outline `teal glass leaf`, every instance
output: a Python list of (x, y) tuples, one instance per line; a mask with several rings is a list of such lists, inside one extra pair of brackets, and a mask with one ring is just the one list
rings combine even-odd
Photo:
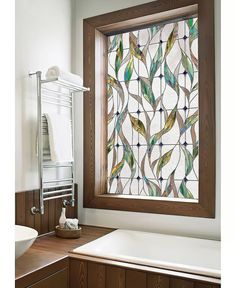
[(191, 81), (191, 83), (193, 83), (194, 75), (194, 70), (193, 65), (191, 61), (185, 52), (181, 50), (182, 58), (182, 64), (188, 75)]
[(183, 153), (184, 151), (185, 159), (185, 176), (188, 176), (191, 171), (192, 171), (193, 167), (193, 159), (192, 155), (188, 150), (188, 149), (182, 147)]
[(152, 90), (151, 83), (150, 84), (149, 79), (142, 77), (140, 77), (141, 89), (142, 94), (144, 97), (152, 106), (155, 105), (155, 98)]
[(191, 46), (193, 41), (196, 39), (197, 39), (198, 35), (198, 20), (196, 20), (196, 21), (192, 27), (190, 28), (189, 33), (190, 46)]
[(164, 74), (166, 83), (173, 89), (175, 90), (178, 95), (179, 95), (179, 85), (176, 78), (169, 68), (166, 61), (165, 60), (164, 67)]
[(165, 57), (168, 55), (171, 50), (178, 36), (178, 23), (175, 23), (174, 27), (167, 41), (165, 53)]
[(149, 196), (161, 196), (161, 190), (159, 186), (155, 183), (149, 179), (148, 180), (145, 176), (144, 178), (144, 181), (146, 184), (148, 188)]
[(180, 131), (180, 133), (181, 135), (194, 124), (198, 121), (198, 111), (196, 111), (193, 115), (189, 116), (185, 121), (184, 126)]
[(116, 76), (118, 79), (118, 72), (121, 66), (122, 61), (123, 57), (123, 42), (121, 38), (120, 42), (119, 47), (117, 50), (117, 52), (115, 62), (115, 70)]
[(116, 50), (114, 49), (118, 46), (121, 36), (122, 35), (115, 35), (111, 43), (110, 42), (110, 46), (108, 48), (108, 52), (112, 52), (110, 51)]
[(161, 65), (162, 61), (162, 46), (163, 45), (159, 44), (157, 51), (153, 59), (152, 60), (150, 68), (150, 82), (152, 82), (155, 75), (157, 71)]
[(131, 57), (125, 69), (124, 75), (124, 79), (127, 84), (130, 80), (132, 76), (133, 70), (133, 65), (134, 67), (133, 61), (133, 57)]
[(180, 186), (179, 191), (183, 196), (185, 198), (190, 199), (194, 199), (193, 195), (192, 194), (186, 186), (185, 182), (183, 181), (182, 181)]

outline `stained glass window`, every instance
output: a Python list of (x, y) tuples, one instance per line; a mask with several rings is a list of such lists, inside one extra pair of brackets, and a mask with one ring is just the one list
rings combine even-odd
[(116, 194), (155, 197), (165, 197), (165, 199), (182, 198), (194, 200), (198, 200), (198, 151), (199, 143), (198, 120), (198, 18), (191, 18), (185, 20), (152, 26), (147, 28), (108, 37), (107, 114), (107, 193)]

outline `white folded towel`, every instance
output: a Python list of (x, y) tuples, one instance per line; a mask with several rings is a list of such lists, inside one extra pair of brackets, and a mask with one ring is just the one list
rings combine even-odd
[(80, 86), (83, 86), (83, 78), (78, 75), (68, 72), (66, 72), (62, 70), (57, 66), (54, 66), (49, 68), (45, 76), (46, 76), (46, 79), (53, 79), (58, 78), (69, 82)]
[(69, 118), (63, 115), (51, 113), (47, 113), (49, 114), (45, 114), (47, 121), (48, 125), (48, 129), (49, 141), (51, 161), (58, 162), (72, 162), (73, 160), (72, 145), (72, 139), (71, 122)]
[(66, 229), (78, 229), (78, 225), (79, 223), (78, 219), (74, 218), (75, 219), (67, 218), (65, 222), (64, 227)]

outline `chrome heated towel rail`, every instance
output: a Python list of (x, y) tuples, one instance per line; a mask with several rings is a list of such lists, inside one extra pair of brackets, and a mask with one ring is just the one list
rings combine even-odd
[[(39, 213), (44, 215), (44, 201), (60, 198), (71, 197), (71, 200), (66, 203), (74, 206), (75, 185), (74, 178), (75, 173), (74, 161), (67, 163), (55, 163), (50, 160), (50, 153), (45, 153), (43, 145), (43, 137), (48, 134), (47, 120), (44, 114), (43, 107), (43, 103), (55, 105), (64, 109), (69, 109), (71, 117), (73, 158), (75, 146), (74, 143), (74, 101), (75, 93), (89, 91), (89, 88), (82, 87), (58, 78), (47, 80), (49, 79), (42, 79), (42, 71), (38, 71), (33, 73), (29, 73), (30, 77), (36, 74), (37, 80), (37, 145), (38, 167), (39, 188), (40, 192), (39, 203), (39, 207), (32, 207), (30, 211), (34, 214)], [(50, 180), (46, 180), (44, 176), (46, 170), (51, 169), (59, 169), (62, 168), (70, 168), (71, 170), (70, 174), (71, 176), (67, 178), (61, 178)]]

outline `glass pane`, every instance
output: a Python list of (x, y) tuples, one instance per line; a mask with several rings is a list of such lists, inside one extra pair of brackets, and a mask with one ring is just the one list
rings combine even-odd
[(198, 152), (199, 148), (198, 99), (198, 18), (191, 18), (186, 20), (153, 26), (146, 28), (108, 37), (108, 64), (107, 71), (108, 75), (107, 106), (108, 119), (107, 132), (107, 164), (108, 168), (107, 181), (108, 185), (107, 192), (128, 195), (174, 198), (198, 199), (198, 173), (199, 161)]

